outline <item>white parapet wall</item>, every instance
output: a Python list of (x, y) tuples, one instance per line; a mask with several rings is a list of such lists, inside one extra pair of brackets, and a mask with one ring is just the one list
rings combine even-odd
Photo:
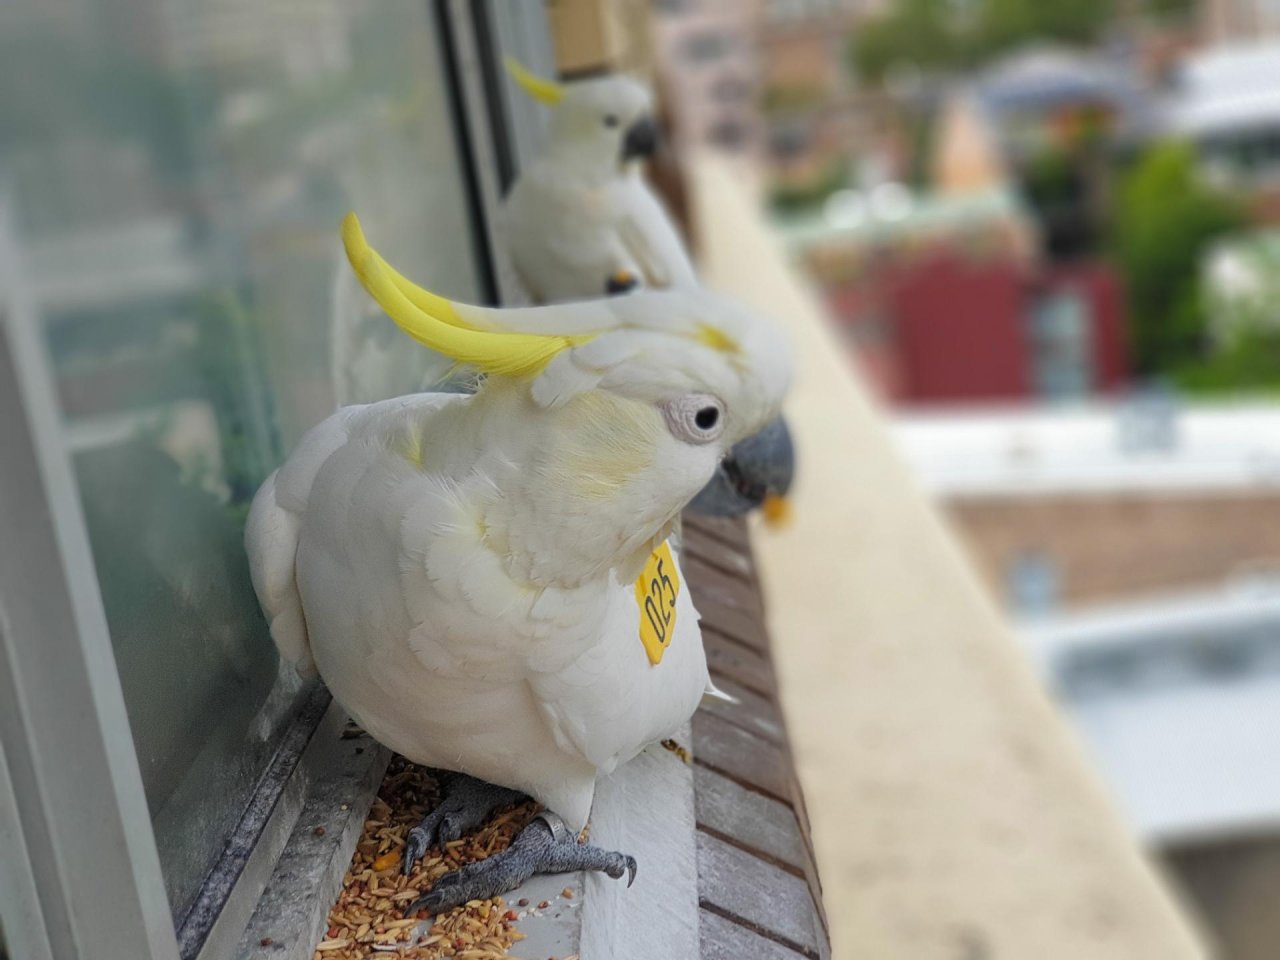
[(990, 957), (1109, 960), (1202, 958), (1212, 953), (1135, 840), (973, 570), (893, 446), (886, 418), (868, 400), (810, 295), (792, 274), (743, 182), (712, 157), (692, 157), (688, 170), (705, 280), (778, 318), (790, 331), (798, 359), (798, 380), (787, 409), (800, 454), (793, 523), (783, 531), (756, 536), (756, 553), (768, 601), (775, 653), (796, 760), (811, 816), (836, 957), (917, 960)]

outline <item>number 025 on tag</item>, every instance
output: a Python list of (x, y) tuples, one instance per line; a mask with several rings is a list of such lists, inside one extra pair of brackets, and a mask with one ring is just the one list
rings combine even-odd
[(639, 610), (639, 634), (650, 663), (656, 665), (661, 661), (670, 643), (676, 627), (676, 605), (681, 587), (677, 570), (668, 543), (664, 542), (651, 554), (635, 584), (636, 599)]

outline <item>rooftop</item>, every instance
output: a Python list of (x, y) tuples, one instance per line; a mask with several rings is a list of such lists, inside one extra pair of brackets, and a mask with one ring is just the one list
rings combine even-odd
[(1188, 592), (1025, 622), (1020, 630), (1030, 650), (1061, 698), (1131, 823), (1148, 840), (1168, 842), (1276, 828), (1280, 821), (1280, 769), (1271, 761), (1280, 715), (1280, 592), (1274, 580), (1225, 590)]
[(1181, 407), (1171, 398), (1157, 394), (1145, 399), (1053, 407), (972, 408), (915, 412), (897, 416), (892, 430), (899, 449), (927, 490), (946, 496), (1024, 496), (1063, 492), (1220, 490), (1236, 492), (1280, 487), (1280, 406), (1261, 402)]
[(1175, 132), (1194, 137), (1203, 137), (1251, 126), (1280, 124), (1280, 43), (1273, 42), (1221, 47), (1191, 58), (1184, 64), (1179, 80), (1178, 91), (1171, 102), (1168, 118), (1170, 126)]

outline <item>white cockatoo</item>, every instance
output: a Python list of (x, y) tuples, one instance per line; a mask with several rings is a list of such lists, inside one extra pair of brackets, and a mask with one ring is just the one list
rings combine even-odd
[(625, 75), (610, 75), (561, 84), (536, 77), (513, 60), (507, 60), (508, 71), (527, 94), (550, 108), (547, 138), (537, 157), (521, 172), (503, 203), (502, 234), (514, 268), (530, 296), (537, 302), (551, 303), (594, 298), (638, 286), (657, 288), (693, 286), (697, 281), (690, 257), (671, 218), (642, 176), (640, 162), (653, 153), (658, 141), (650, 93), (641, 83)]
[[(535, 76), (511, 58), (506, 67), (513, 79), (527, 94), (550, 109), (549, 131), (543, 149), (516, 180), (505, 201), (501, 235), (518, 276), (535, 302), (548, 303), (592, 299), (637, 288), (689, 287), (699, 281), (676, 224), (643, 177), (640, 164), (658, 145), (650, 92), (634, 78), (618, 74), (560, 84)], [(794, 474), (794, 454), (789, 430), (780, 416), (730, 451), (705, 488), (689, 506), (695, 512), (715, 516), (735, 516), (764, 505), (766, 518), (779, 518)]]
[(511, 889), (533, 873), (600, 868), (615, 877), (636, 869), (633, 858), (575, 842), (591, 808), (595, 780), (689, 719), (710, 684), (695, 610), (666, 539), (680, 511), (708, 480), (725, 450), (775, 417), (789, 379), (788, 348), (777, 329), (738, 305), (696, 287), (523, 309), (489, 309), (454, 303), (411, 284), (369, 247), (353, 215), (342, 227), (348, 257), (365, 288), (404, 331), (424, 345), (486, 374), (476, 394), (420, 394), (341, 410), (311, 430), (255, 497), (245, 533), (253, 581), (281, 655), (305, 675), (319, 674), (345, 709), (375, 738), (415, 762), (459, 773), (443, 803), (410, 837), (406, 868), (432, 844), (454, 838), (518, 794), (528, 794), (548, 808), (506, 851), (440, 880), (412, 909), (437, 910)]

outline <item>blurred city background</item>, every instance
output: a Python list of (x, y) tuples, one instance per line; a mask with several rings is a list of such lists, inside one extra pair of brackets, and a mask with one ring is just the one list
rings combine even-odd
[[(845, 367), (873, 394), (920, 489), (935, 499), (1142, 845), (1153, 853), (1227, 959), (1280, 957), (1280, 238), (1280, 0), (656, 0), (626, 4), (625, 42), (656, 85), (672, 147), (656, 177), (701, 233), (680, 172), (686, 157), (713, 152), (763, 201), (774, 241), (819, 300)], [(277, 675), (239, 546), (243, 520), (255, 487), (310, 425), (334, 407), (422, 388), (427, 374), (343, 268), (334, 235), (341, 214), (355, 207), (420, 282), (460, 299), (495, 300), (502, 291), (470, 193), (459, 106), (438, 79), (452, 69), (428, 3), (232, 0), (8, 0), (0, 9), (0, 302), (19, 354), (47, 364), (23, 389), (46, 392), (76, 479), (172, 909), (181, 918), (229, 834), (306, 690)], [(801, 484), (824, 451), (801, 447)], [(787, 622), (786, 599), (772, 598), (775, 627)]]
[(777, 238), (815, 287), (848, 361), (884, 404), (902, 452), (944, 511), (1082, 737), (1134, 830), (1162, 859), (1232, 958), (1280, 956), (1280, 762), (1280, 215), (1280, 3), (1270, 0), (802, 0), (659, 0), (657, 58), (678, 138), (729, 154), (760, 179)]

